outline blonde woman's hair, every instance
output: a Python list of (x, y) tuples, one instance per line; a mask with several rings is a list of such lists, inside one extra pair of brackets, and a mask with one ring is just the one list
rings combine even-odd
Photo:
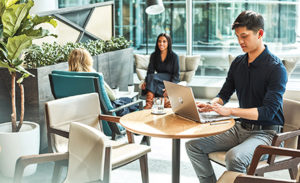
[(90, 54), (86, 49), (81, 48), (77, 48), (73, 50), (72, 51), (69, 56), (68, 63), (69, 67), (69, 71), (84, 72), (92, 72), (94, 71), (93, 66), (93, 60)]

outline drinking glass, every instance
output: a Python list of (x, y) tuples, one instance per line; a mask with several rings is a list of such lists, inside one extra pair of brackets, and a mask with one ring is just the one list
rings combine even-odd
[(163, 114), (164, 112), (164, 98), (162, 97), (157, 97), (153, 99), (152, 113), (157, 114)]

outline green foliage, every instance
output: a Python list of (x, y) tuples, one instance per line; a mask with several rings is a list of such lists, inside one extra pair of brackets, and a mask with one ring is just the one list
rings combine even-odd
[(4, 36), (7, 37), (11, 37), (15, 35), (15, 34), (19, 29), (23, 20), (28, 16), (29, 12), (29, 11), (34, 4), (32, 0), (29, 0), (28, 3), (16, 4), (10, 6), (10, 7), (5, 9), (2, 15), (3, 31)]
[(56, 43), (56, 42), (52, 44), (48, 43), (44, 43), (40, 46), (34, 45), (26, 52), (24, 57), (26, 68), (35, 68), (43, 66), (56, 64), (62, 62), (66, 62), (71, 51), (76, 48), (84, 48), (89, 51), (92, 56), (107, 52), (112, 51), (128, 48), (132, 42), (126, 40), (124, 37), (120, 37), (116, 38), (115, 37), (110, 40), (105, 41), (101, 40), (90, 40), (84, 43), (78, 42), (80, 43), (68, 43), (62, 46)]
[(30, 9), (33, 7), (34, 3), (32, 0), (29, 0), (25, 3), (18, 3), (19, 0), (0, 0), (0, 38), (1, 42), (0, 51), (0, 66), (9, 69), (10, 73), (17, 72), (21, 74), (21, 78), (17, 82), (22, 82), (24, 78), (32, 75), (22, 67), (24, 61), (20, 57), (23, 52), (29, 48), (32, 44), (32, 40), (40, 38), (47, 36), (56, 36), (49, 33), (49, 31), (41, 28), (35, 29), (36, 26), (42, 23), (48, 23), (55, 27), (56, 27), (56, 22), (53, 18), (49, 16), (41, 17), (38, 16), (32, 17), (29, 14)]

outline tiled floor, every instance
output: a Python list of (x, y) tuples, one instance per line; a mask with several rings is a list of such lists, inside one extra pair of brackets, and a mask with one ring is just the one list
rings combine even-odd
[[(148, 158), (150, 183), (160, 183), (171, 182), (171, 159), (172, 143), (171, 139), (153, 138), (151, 140), (151, 145), (152, 151), (149, 153)], [(130, 164), (120, 168), (112, 171), (111, 180), (112, 183), (140, 183), (141, 179), (139, 165), (138, 161), (137, 161)], [(188, 158), (185, 151), (184, 144), (189, 139), (182, 139), (181, 142), (181, 148), (180, 181), (183, 183), (197, 183), (198, 181)], [(39, 182), (47, 183), (51, 183), (51, 177), (53, 170), (53, 163), (47, 163), (45, 164), (41, 164), (38, 166), (38, 170), (35, 174), (28, 177), (23, 177), (23, 183), (41, 183)], [(268, 177), (287, 178), (289, 177), (287, 171), (283, 171), (265, 175)], [(220, 166), (216, 164), (213, 164), (217, 177), (221, 175), (226, 168)], [(0, 175), (0, 183), (8, 183), (12, 182), (12, 179), (4, 177)], [(140, 141), (140, 135), (135, 139)], [(67, 173), (65, 168), (63, 176)], [(63, 180), (63, 177), (60, 178)]]

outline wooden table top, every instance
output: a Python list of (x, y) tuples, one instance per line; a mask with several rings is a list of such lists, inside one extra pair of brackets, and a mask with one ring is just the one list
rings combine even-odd
[(210, 136), (222, 133), (228, 130), (234, 126), (235, 122), (233, 119), (223, 121), (231, 121), (228, 123), (214, 125), (210, 125), (210, 123), (206, 123), (204, 124), (193, 121), (182, 117), (173, 113), (172, 109), (165, 109), (166, 114), (162, 115), (155, 115), (151, 114), (151, 109), (145, 110), (133, 112), (121, 117), (120, 121), (121, 125), (125, 127), (128, 130), (134, 133), (155, 137), (168, 138), (178, 139), (183, 138), (193, 138)]

